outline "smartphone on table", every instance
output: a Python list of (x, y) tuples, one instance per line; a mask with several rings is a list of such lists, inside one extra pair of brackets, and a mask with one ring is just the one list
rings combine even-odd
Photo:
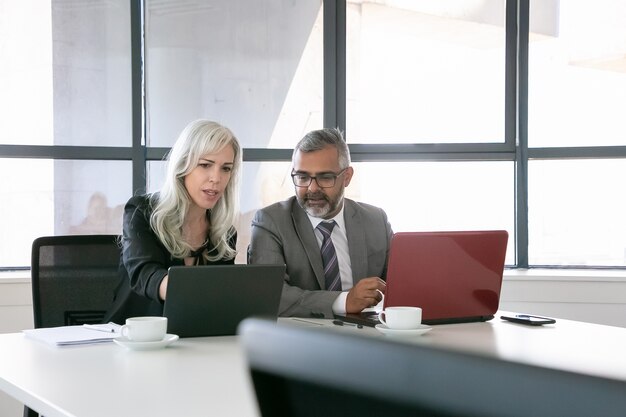
[(500, 317), (501, 319), (516, 323), (534, 326), (538, 326), (546, 324), (553, 324), (557, 321), (551, 318), (539, 316), (524, 314), (517, 314), (508, 316), (504, 315)]

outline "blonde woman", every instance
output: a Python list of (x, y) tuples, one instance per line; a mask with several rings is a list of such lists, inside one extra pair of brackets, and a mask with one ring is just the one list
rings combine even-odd
[(185, 127), (168, 155), (167, 175), (160, 192), (132, 197), (125, 206), (121, 241), (122, 251), (120, 266), (121, 281), (116, 290), (113, 304), (104, 320), (123, 324), (129, 316), (162, 315), (164, 301), (167, 295), (168, 267), (176, 265), (234, 264), (237, 235), (233, 225), (238, 211), (239, 177), (242, 157), (240, 145), (231, 131), (217, 123), (206, 120), (196, 120)]

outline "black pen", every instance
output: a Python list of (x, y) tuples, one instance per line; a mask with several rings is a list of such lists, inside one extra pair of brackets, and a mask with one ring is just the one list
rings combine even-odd
[(291, 320), (307, 323), (309, 324), (322, 326), (324, 325), (323, 323), (315, 322), (307, 320), (296, 318), (291, 318)]
[(362, 324), (356, 324), (339, 320), (333, 320), (333, 324), (340, 326), (352, 326), (356, 327), (360, 329), (364, 327), (363, 326)]
[(115, 333), (115, 328), (107, 327), (105, 326), (108, 326), (104, 324), (100, 325), (96, 324), (97, 325), (91, 324), (83, 324), (84, 327), (92, 330), (110, 333)]

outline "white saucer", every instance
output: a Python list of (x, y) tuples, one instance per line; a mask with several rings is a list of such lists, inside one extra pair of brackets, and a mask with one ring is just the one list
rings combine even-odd
[(420, 335), (429, 331), (433, 328), (426, 325), (421, 325), (417, 328), (404, 330), (391, 329), (386, 326), (382, 324), (377, 324), (375, 327), (376, 329), (387, 336), (400, 337), (412, 337)]
[(138, 342), (132, 341), (123, 336), (113, 339), (114, 342), (119, 345), (133, 350), (149, 350), (160, 349), (165, 347), (179, 339), (179, 336), (174, 334), (166, 334), (164, 338), (160, 341), (148, 342)]

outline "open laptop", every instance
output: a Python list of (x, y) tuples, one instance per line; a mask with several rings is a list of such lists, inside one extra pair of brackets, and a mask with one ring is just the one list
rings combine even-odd
[[(508, 232), (501, 230), (489, 231), (413, 232), (402, 232), (394, 234), (391, 243), (386, 282), (387, 286), (383, 307), (398, 306), (416, 306), (422, 308), (422, 321), (426, 324), (437, 324), (484, 321), (492, 319), (498, 308), (508, 237)], [(337, 319), (373, 326), (379, 323), (377, 312), (366, 312), (358, 314), (335, 315)]]
[(277, 319), (286, 265), (238, 265), (180, 266), (169, 267), (167, 295), (165, 302), (163, 315), (168, 318), (168, 333), (175, 334), (181, 337), (193, 337), (227, 335), (235, 335), (238, 324), (245, 318), (253, 316)]

